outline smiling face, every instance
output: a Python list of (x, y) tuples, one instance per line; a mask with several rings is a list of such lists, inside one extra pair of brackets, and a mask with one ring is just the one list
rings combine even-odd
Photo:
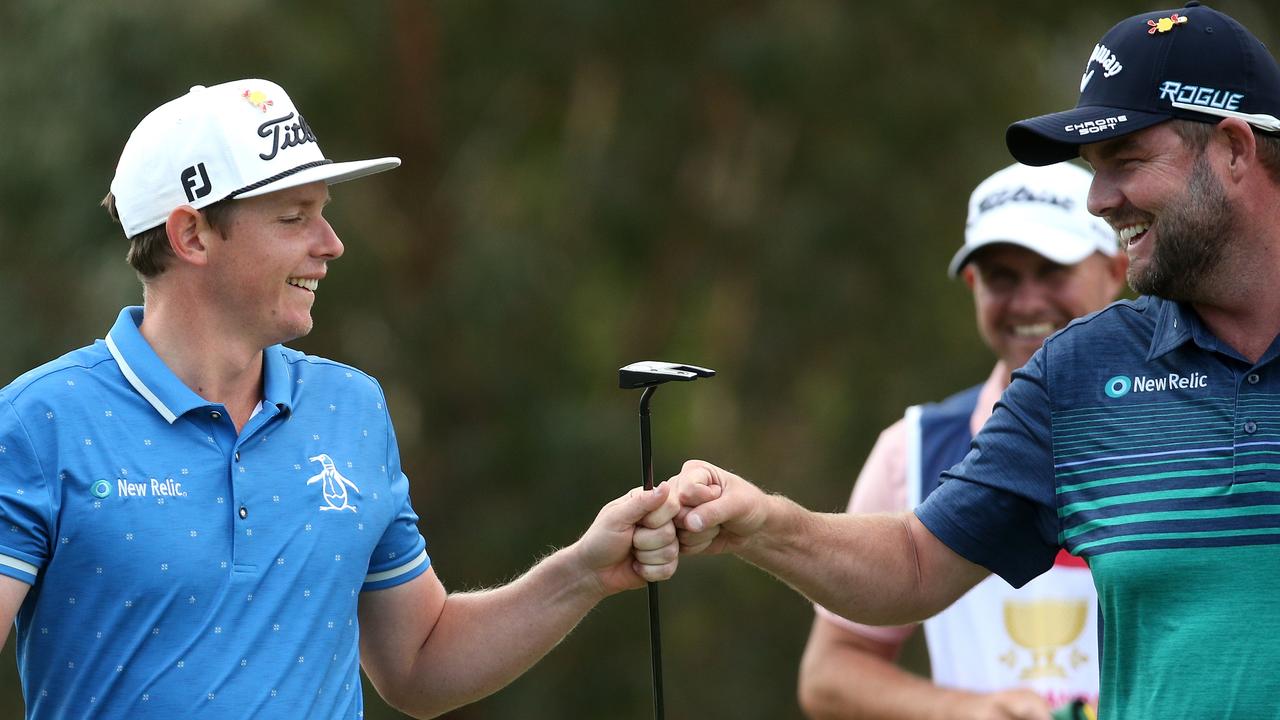
[(1221, 277), (1224, 262), (1234, 248), (1237, 235), (1236, 209), (1210, 164), (1203, 147), (1193, 147), (1167, 122), (1111, 141), (1084, 146), (1080, 154), (1094, 167), (1095, 175), (1089, 198), (1090, 211), (1105, 218), (1116, 229), (1130, 258), (1129, 283), (1136, 291), (1173, 300), (1195, 302), (1205, 300)]
[(1123, 275), (1123, 259), (1109, 257), (1097, 251), (1076, 265), (1062, 265), (1020, 246), (1009, 244), (994, 244), (977, 251), (964, 272), (965, 280), (973, 290), (978, 328), (983, 339), (1010, 370), (1023, 366), (1049, 335), (1063, 327), (1074, 318), (1100, 309), (1114, 299), (1120, 288)]
[(329, 197), (326, 183), (317, 182), (235, 202), (235, 212), (221, 236), (209, 244), (209, 271), (221, 313), (236, 334), (262, 347), (284, 342), (306, 335), (312, 328), (311, 309), (319, 282), (326, 274), (328, 262), (341, 256), (344, 247), (322, 214)]

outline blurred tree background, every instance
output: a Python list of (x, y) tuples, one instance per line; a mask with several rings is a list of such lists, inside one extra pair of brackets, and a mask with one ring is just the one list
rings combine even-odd
[[(260, 75), (285, 85), (333, 159), (401, 155), (402, 169), (335, 189), (329, 217), (348, 247), (316, 299), (316, 331), (294, 346), (360, 366), (383, 380), (436, 572), (455, 591), (500, 583), (584, 530), (603, 503), (638, 483), (637, 394), (616, 390), (616, 368), (638, 359), (670, 359), (715, 367), (718, 379), (659, 393), (653, 401), (657, 475), (665, 477), (690, 455), (716, 461), (814, 509), (839, 510), (875, 435), (909, 404), (937, 398), (985, 378), (992, 360), (976, 336), (967, 291), (944, 271), (962, 236), (966, 199), (975, 183), (1009, 162), (1002, 131), (1012, 120), (1073, 105), (1082, 66), (1098, 37), (1118, 19), (1155, 6), (1130, 0), (850, 3), (833, 0), (664, 2), (409, 0), (170, 3), (157, 0), (1, 0), (0, 13), (0, 374), (6, 379), (106, 333), (120, 306), (141, 301), (120, 231), (98, 206), (126, 137), (145, 112), (192, 86)], [(697, 558), (661, 589), (668, 714), (672, 717), (796, 718), (795, 673), (812, 614), (802, 597), (738, 560)], [(536, 668), (503, 691), (449, 718), (650, 717), (645, 593), (609, 598)], [(22, 705), (11, 640), (0, 659), (0, 717), (20, 717)], [(1279, 28), (1262, 0), (1218, 3), (1270, 43)], [(366, 684), (367, 718), (397, 718)]]

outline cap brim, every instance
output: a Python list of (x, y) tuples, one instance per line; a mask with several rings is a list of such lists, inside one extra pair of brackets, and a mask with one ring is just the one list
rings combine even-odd
[(248, 198), (320, 181), (333, 184), (358, 178), (396, 168), (402, 163), (398, 157), (385, 157), (376, 159), (323, 164), (305, 168), (248, 190), (233, 194), (237, 198)]
[(1078, 234), (1055, 227), (1025, 225), (1016, 232), (996, 232), (969, 242), (960, 248), (954, 256), (948, 268), (948, 275), (953, 278), (957, 277), (965, 265), (971, 261), (975, 253), (987, 247), (1004, 244), (1021, 247), (1057, 264), (1069, 266), (1081, 262), (1095, 252), (1101, 252), (1101, 248), (1087, 243), (1082, 243)]
[[(1085, 106), (1015, 122), (1006, 129), (1006, 144), (1012, 156), (1021, 163), (1033, 166), (1046, 166), (1078, 157), (1080, 145), (1099, 142), (1126, 135), (1170, 119), (1171, 114), (1157, 113), (1099, 106)], [(1089, 128), (1082, 135), (1081, 127)]]

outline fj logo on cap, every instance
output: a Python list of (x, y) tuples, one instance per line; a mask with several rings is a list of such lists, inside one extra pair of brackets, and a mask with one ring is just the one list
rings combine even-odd
[[(208, 196), (212, 189), (204, 163), (200, 163), (195, 166), (186, 168), (181, 174), (180, 178), (184, 191), (189, 202), (193, 202), (198, 198)], [(199, 183), (195, 182), (198, 174)]]
[(1167, 18), (1161, 18), (1157, 21), (1148, 19), (1147, 24), (1149, 27), (1148, 34), (1153, 35), (1157, 33), (1162, 33), (1170, 31), (1176, 26), (1187, 22), (1187, 17), (1175, 13)]

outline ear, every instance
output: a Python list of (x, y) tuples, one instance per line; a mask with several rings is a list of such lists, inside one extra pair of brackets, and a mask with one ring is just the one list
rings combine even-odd
[(976, 272), (972, 263), (967, 263), (961, 270), (961, 276), (971, 292), (974, 289)]
[(212, 231), (203, 214), (189, 205), (182, 205), (172, 211), (168, 217), (165, 226), (171, 249), (179, 261), (196, 265), (205, 265), (208, 261), (208, 240)]
[(1227, 169), (1232, 180), (1238, 182), (1257, 164), (1257, 141), (1252, 128), (1243, 120), (1236, 118), (1225, 118), (1217, 124), (1216, 128), (1220, 138), (1225, 139), (1225, 146), (1229, 152)]

